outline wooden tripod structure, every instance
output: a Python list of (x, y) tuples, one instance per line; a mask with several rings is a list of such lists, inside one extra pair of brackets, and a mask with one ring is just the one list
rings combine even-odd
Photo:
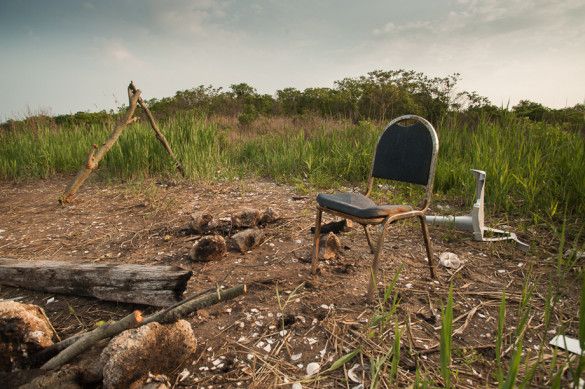
[(138, 120), (134, 115), (136, 109), (138, 105), (143, 109), (154, 132), (156, 137), (161, 143), (174, 162), (175, 166), (182, 176), (186, 176), (184, 168), (173, 152), (169, 144), (164, 135), (160, 130), (151, 112), (144, 101), (141, 96), (141, 92), (131, 81), (128, 87), (129, 108), (124, 116), (119, 120), (109, 138), (99, 147), (95, 144), (92, 146), (86, 162), (72, 182), (68, 186), (59, 199), (60, 204), (70, 203), (73, 199), (79, 189), (92, 172), (97, 168), (99, 163), (113, 146), (125, 128)]

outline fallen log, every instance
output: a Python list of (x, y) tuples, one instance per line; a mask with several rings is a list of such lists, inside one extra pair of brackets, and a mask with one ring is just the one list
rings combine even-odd
[(218, 303), (222, 301), (226, 301), (247, 293), (247, 289), (246, 285), (239, 285), (225, 290), (220, 289), (201, 294), (197, 294), (192, 297), (147, 317), (142, 319), (139, 311), (134, 312), (128, 316), (118, 321), (103, 327), (99, 327), (92, 331), (81, 335), (75, 335), (58, 343), (56, 343), (34, 356), (34, 360), (38, 363), (46, 357), (52, 354), (57, 350), (62, 350), (54, 357), (42, 366), (43, 370), (55, 369), (66, 363), (85, 350), (91, 347), (100, 340), (117, 335), (127, 329), (137, 327), (151, 323), (156, 322), (163, 324), (174, 322), (198, 309), (207, 307)]
[(131, 264), (105, 264), (87, 263), (83, 264), (59, 261), (31, 261), (8, 258), (0, 258), (0, 284), (10, 286), (52, 293), (71, 294), (75, 295), (93, 297), (103, 300), (150, 305), (162, 307), (172, 305), (181, 299), (192, 272), (176, 266), (150, 266)]

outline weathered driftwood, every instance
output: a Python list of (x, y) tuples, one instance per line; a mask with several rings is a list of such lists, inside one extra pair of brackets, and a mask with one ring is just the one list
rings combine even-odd
[(170, 146), (170, 145), (164, 135), (160, 130), (151, 112), (146, 104), (140, 95), (140, 90), (137, 89), (132, 80), (129, 86), (129, 90), (135, 94), (138, 94), (138, 103), (145, 112), (148, 120), (151, 126), (154, 131), (157, 138), (163, 146), (167, 152), (173, 160), (177, 169), (181, 174), (184, 178), (186, 175), (185, 170), (180, 162), (175, 155)]
[[(137, 311), (117, 322), (96, 329), (90, 332), (72, 337), (64, 340), (51, 346), (43, 351), (44, 355), (37, 355), (33, 358), (38, 362), (55, 350), (62, 350), (58, 355), (50, 360), (42, 366), (42, 369), (54, 369), (67, 362), (73, 357), (93, 346), (98, 341), (105, 338), (114, 336), (127, 329), (155, 322), (162, 323), (171, 323), (190, 314), (198, 309), (203, 308), (225, 301), (232, 299), (246, 293), (247, 289), (246, 285), (238, 285), (229, 289), (209, 291), (203, 294), (197, 294), (194, 296), (145, 318), (138, 319), (139, 311)], [(133, 322), (132, 315), (137, 319)], [(72, 347), (74, 351), (69, 351)], [(62, 353), (66, 356), (61, 357)]]
[(184, 300), (172, 307), (165, 309), (145, 318), (144, 323), (145, 324), (152, 322), (167, 323), (173, 322), (199, 309), (203, 308), (225, 301), (235, 298), (243, 294), (247, 293), (247, 285), (238, 285), (231, 288), (212, 291), (208, 293)]
[(118, 123), (110, 136), (99, 148), (94, 144), (91, 149), (85, 164), (74, 179), (66, 189), (59, 199), (59, 203), (69, 203), (74, 197), (76, 193), (90, 175), (98, 166), (99, 162), (103, 159), (105, 155), (113, 146), (127, 125), (133, 123), (137, 119), (133, 116), (136, 109), (138, 100), (140, 99), (140, 90), (131, 91), (129, 86), (128, 90), (129, 96), (129, 108), (126, 113), (126, 114)]
[(70, 346), (61, 352), (42, 366), (41, 369), (48, 370), (57, 368), (68, 362), (78, 355), (89, 348), (98, 341), (116, 335), (125, 330), (139, 326), (143, 321), (141, 312), (137, 310), (117, 322), (99, 327), (81, 337)]
[(150, 266), (131, 264), (99, 264), (93, 263), (83, 264), (59, 261), (30, 261), (7, 258), (0, 258), (0, 284), (53, 293), (71, 294), (94, 297), (104, 300), (160, 306), (169, 306), (180, 300), (185, 289), (192, 272), (176, 266)]

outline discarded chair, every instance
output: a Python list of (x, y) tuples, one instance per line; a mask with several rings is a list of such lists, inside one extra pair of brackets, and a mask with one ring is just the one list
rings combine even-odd
[[(427, 120), (415, 115), (405, 115), (391, 121), (378, 140), (367, 186), (367, 191), (363, 194), (354, 192), (318, 195), (314, 247), (312, 261), (312, 273), (316, 274), (319, 263), (319, 243), (322, 214), (324, 212), (352, 220), (362, 225), (371, 251), (374, 255), (368, 292), (368, 298), (373, 298), (377, 283), (377, 273), (387, 225), (398, 220), (414, 217), (419, 219), (426, 248), (431, 278), (435, 277), (431, 246), (425, 216), (431, 200), (439, 144), (437, 135), (433, 127)], [(421, 205), (417, 208), (407, 205), (378, 205), (369, 198), (375, 178), (392, 180), (425, 186), (426, 191)], [(373, 246), (368, 229), (368, 225), (382, 225), (383, 229), (378, 239), (376, 247)]]

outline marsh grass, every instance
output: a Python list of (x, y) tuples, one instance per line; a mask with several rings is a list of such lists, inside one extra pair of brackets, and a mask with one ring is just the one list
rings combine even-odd
[[(568, 216), (581, 217), (585, 214), (585, 183), (582, 172), (585, 162), (585, 140), (579, 134), (565, 132), (550, 125), (534, 123), (511, 117), (502, 124), (480, 121), (474, 128), (450, 124), (437, 127), (440, 140), (440, 153), (435, 188), (438, 193), (463, 199), (468, 205), (472, 202), (474, 183), (469, 171), (472, 167), (487, 171), (486, 201), (489, 211), (514, 215), (523, 214), (537, 221), (560, 219), (560, 212), (566, 205)], [(229, 127), (225, 123), (190, 114), (182, 114), (161, 124), (162, 130), (184, 165), (191, 180), (209, 180), (247, 176), (256, 176), (321, 188), (333, 188), (345, 185), (363, 185), (370, 169), (373, 150), (382, 126), (367, 122), (351, 125), (325, 121), (296, 123), (292, 118), (287, 126), (283, 120), (274, 123), (275, 129), (271, 132), (269, 120), (261, 130)], [(42, 128), (38, 130), (0, 133), (0, 180), (13, 180), (49, 177), (56, 174), (74, 174), (84, 161), (92, 144), (103, 142), (110, 132), (110, 127), (94, 125), (62, 129)], [(172, 176), (176, 174), (172, 162), (158, 143), (146, 123), (138, 123), (128, 128), (100, 165), (100, 177), (125, 179), (150, 176)]]

